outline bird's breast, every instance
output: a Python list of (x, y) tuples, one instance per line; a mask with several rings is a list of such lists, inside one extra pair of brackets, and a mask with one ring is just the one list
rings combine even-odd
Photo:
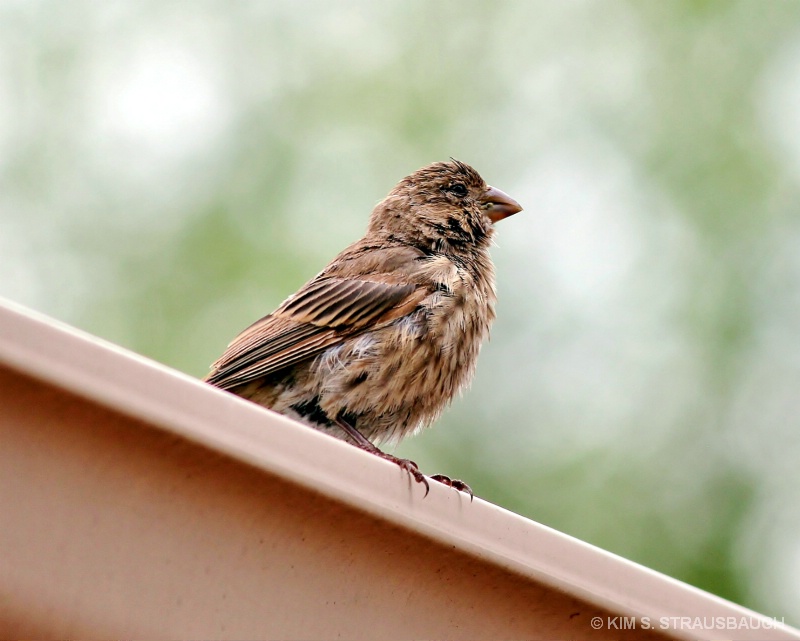
[(320, 356), (312, 367), (325, 382), (321, 390), (322, 406), (331, 416), (342, 410), (356, 419), (356, 427), (367, 437), (385, 441), (399, 438), (420, 426), (432, 422), (452, 399), (472, 379), (481, 345), (487, 336), (494, 316), (495, 292), (491, 264), (476, 277), (471, 270), (440, 261), (430, 266), (438, 277), (428, 281), (430, 293), (413, 311), (386, 326), (362, 333)]

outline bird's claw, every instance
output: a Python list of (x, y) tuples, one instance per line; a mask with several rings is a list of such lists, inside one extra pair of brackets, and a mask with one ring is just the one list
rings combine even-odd
[(474, 500), (474, 495), (470, 486), (466, 483), (460, 480), (454, 479), (442, 474), (434, 474), (430, 478), (456, 490), (469, 494), (470, 498), (470, 502)]
[(426, 477), (421, 473), (417, 464), (413, 460), (401, 458), (388, 454), (379, 450), (379, 456), (396, 464), (403, 470), (413, 477), (415, 481), (425, 486), (425, 496), (428, 495), (430, 487)]

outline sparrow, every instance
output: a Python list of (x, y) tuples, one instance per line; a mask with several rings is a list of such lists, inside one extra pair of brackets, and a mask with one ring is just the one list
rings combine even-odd
[[(394, 443), (434, 421), (457, 394), (467, 386), (474, 374), (479, 352), (495, 317), (496, 291), (494, 269), (489, 249), (497, 222), (522, 210), (521, 206), (504, 192), (488, 185), (475, 169), (454, 159), (425, 166), (401, 180), (373, 209), (365, 235), (338, 254), (323, 270), (269, 314), (249, 326), (231, 342), (204, 380), (208, 383), (328, 433), (397, 464), (428, 490), (427, 481), (414, 462), (383, 452), (375, 443)], [(430, 477), (472, 494), (468, 484), (441, 475)]]

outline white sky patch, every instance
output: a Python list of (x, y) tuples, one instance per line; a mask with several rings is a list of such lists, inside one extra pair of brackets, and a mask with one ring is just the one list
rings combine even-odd
[(14, 103), (6, 78), (4, 52), (0, 49), (0, 170), (2, 170), (7, 160), (8, 150), (12, 127), (11, 107)]
[(800, 111), (800, 32), (797, 37), (777, 53), (766, 69), (756, 98), (761, 126), (774, 146), (784, 157), (796, 180), (800, 180)]
[(101, 64), (95, 77), (93, 103), (99, 135), (140, 152), (177, 159), (203, 150), (224, 132), (229, 116), (215, 65), (191, 48), (157, 39), (143, 39), (119, 51)]
[(100, 42), (104, 55), (97, 55), (87, 74), (86, 112), (87, 116), (86, 157), (98, 182), (116, 198), (104, 208), (113, 214), (107, 217), (114, 226), (167, 230), (179, 228), (182, 217), (192, 211), (191, 203), (203, 200), (214, 184), (213, 168), (219, 155), (218, 146), (226, 140), (235, 114), (228, 96), (226, 78), (214, 54), (218, 49), (217, 34), (200, 31), (199, 37), (186, 26), (185, 38), (176, 37), (170, 40), (159, 33), (137, 32), (118, 34), (113, 47)]
[(531, 271), (544, 270), (552, 287), (577, 307), (603, 303), (620, 291), (629, 272), (642, 251), (642, 241), (637, 232), (630, 206), (631, 194), (627, 184), (628, 172), (624, 163), (605, 150), (590, 147), (578, 149), (561, 148), (543, 156), (529, 174), (527, 191), (516, 196), (527, 210), (514, 219), (515, 233), (501, 236), (503, 244), (526, 254)]
[[(502, 305), (517, 317), (497, 321), (517, 327), (515, 340), (494, 350), (500, 362), (516, 362), (517, 379), (495, 392), (499, 404), (513, 406), (523, 394), (540, 415), (513, 437), (538, 439), (536, 445), (563, 448), (568, 441), (573, 450), (603, 446), (626, 435), (631, 425), (648, 423), (647, 438), (636, 446), (643, 447), (659, 443), (687, 406), (695, 402), (698, 374), (696, 361), (679, 331), (669, 321), (679, 307), (686, 262), (693, 260), (694, 237), (668, 202), (626, 158), (601, 138), (588, 132), (579, 141), (555, 146), (542, 153), (523, 178), (507, 189), (526, 209), (498, 227), (497, 238), (510, 270), (497, 269)], [(560, 427), (548, 435), (530, 426), (549, 422)]]

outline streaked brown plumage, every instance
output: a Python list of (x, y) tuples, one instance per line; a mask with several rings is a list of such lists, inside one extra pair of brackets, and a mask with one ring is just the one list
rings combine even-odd
[(341, 252), (325, 269), (272, 312), (243, 331), (213, 365), (206, 381), (395, 461), (428, 486), (414, 463), (382, 453), (372, 443), (395, 441), (433, 421), (473, 376), (478, 354), (495, 316), (494, 268), (489, 253), (494, 223), (522, 209), (506, 194), (488, 186), (474, 169), (456, 160), (429, 165), (403, 179), (372, 212), (366, 235)]

